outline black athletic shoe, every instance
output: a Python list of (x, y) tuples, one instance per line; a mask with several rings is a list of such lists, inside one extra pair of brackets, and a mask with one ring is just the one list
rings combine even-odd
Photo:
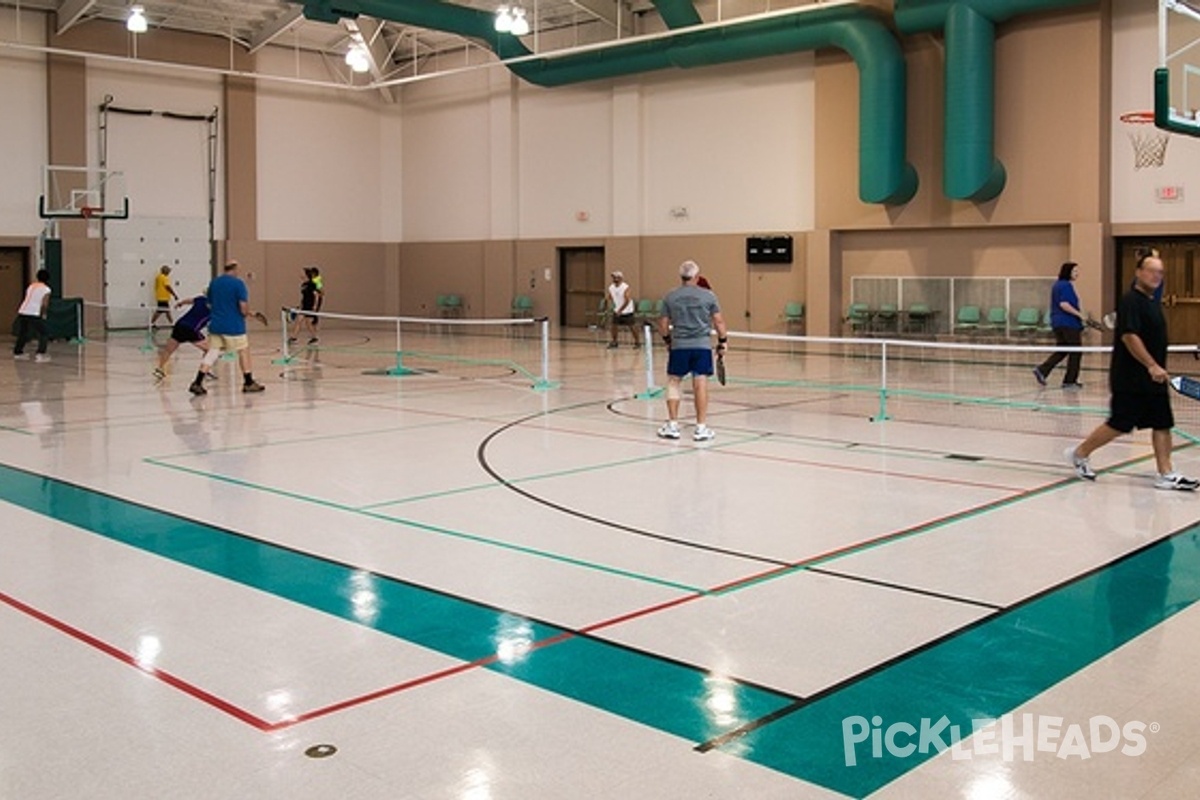
[(206, 395), (208, 390), (199, 382), (193, 382), (189, 387), (190, 393), (196, 396)]

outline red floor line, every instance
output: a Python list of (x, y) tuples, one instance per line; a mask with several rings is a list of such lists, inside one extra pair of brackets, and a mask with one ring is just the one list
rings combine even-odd
[(141, 672), (162, 682), (261, 731), (271, 731), (272, 724), (168, 672), (139, 663), (135, 657), (83, 631), (32, 607), (0, 591), (0, 601), (33, 618), (136, 669)]

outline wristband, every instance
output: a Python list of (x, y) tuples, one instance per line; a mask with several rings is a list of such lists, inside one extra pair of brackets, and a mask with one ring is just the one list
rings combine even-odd
[(662, 337), (664, 343), (668, 345), (672, 343), (672, 336), (669, 334), (667, 334)]
[(727, 344), (728, 340), (728, 337), (719, 337), (718, 340), (718, 344)]

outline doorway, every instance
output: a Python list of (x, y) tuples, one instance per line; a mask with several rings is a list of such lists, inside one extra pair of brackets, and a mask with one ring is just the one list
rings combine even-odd
[(1175, 238), (1130, 238), (1118, 240), (1118, 276), (1117, 297), (1121, 296), (1133, 282), (1138, 250), (1144, 248), (1154, 248), (1159, 251), (1165, 270), (1163, 306), (1171, 341), (1175, 343), (1200, 343), (1200, 238), (1179, 237)]
[(603, 305), (606, 294), (605, 265), (605, 251), (603, 247), (582, 247), (578, 248), (559, 248), (560, 298), (559, 305), (562, 324), (568, 327), (585, 327), (595, 324)]
[(0, 308), (7, 310), (14, 310), (18, 308), (23, 300), (26, 283), (29, 277), (28, 270), (30, 251), (29, 247), (0, 247)]

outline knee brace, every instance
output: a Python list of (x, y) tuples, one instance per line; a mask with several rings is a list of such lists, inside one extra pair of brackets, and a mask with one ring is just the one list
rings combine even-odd
[(205, 354), (202, 360), (202, 365), (206, 371), (211, 369), (215, 362), (220, 358), (221, 352), (219, 348), (210, 346), (209, 350)]
[(679, 380), (674, 378), (670, 379), (666, 388), (666, 399), (673, 401), (679, 401), (682, 397), (681, 384)]

